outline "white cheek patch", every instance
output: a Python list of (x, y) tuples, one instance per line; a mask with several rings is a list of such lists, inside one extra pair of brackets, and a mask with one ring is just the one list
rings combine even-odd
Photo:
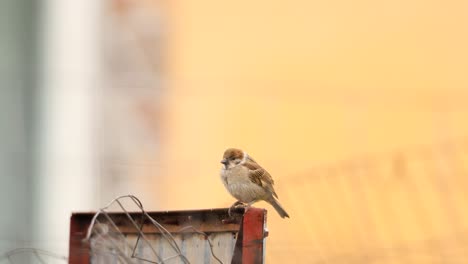
[(248, 155), (244, 150), (243, 154), (243, 158), (241, 162), (240, 163), (240, 164), (244, 164), (247, 160), (248, 159)]

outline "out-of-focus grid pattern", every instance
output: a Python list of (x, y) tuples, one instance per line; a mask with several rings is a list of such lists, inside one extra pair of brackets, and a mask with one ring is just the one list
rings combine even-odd
[(434, 148), (418, 148), (386, 155), (380, 155), (358, 158), (319, 168), (290, 179), (288, 189), (281, 189), (283, 202), (288, 205), (295, 225), (293, 231), (275, 230), (276, 236), (286, 236), (269, 248), (269, 256), (279, 263), (293, 260), (308, 263), (468, 263), (468, 211), (466, 205), (468, 201), (468, 143), (464, 141), (444, 144)]

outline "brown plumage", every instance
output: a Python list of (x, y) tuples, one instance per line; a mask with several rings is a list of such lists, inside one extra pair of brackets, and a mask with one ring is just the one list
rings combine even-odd
[(282, 217), (290, 217), (277, 200), (278, 196), (273, 188), (274, 182), (270, 174), (257, 163), (245, 152), (239, 149), (231, 148), (225, 151), (221, 163), (224, 165), (221, 171), (221, 178), (226, 188), (232, 196), (241, 202), (250, 205), (260, 200), (263, 200), (271, 204)]

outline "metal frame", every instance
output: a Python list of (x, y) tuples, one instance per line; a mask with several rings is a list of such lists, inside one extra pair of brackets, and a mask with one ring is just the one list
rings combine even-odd
[[(229, 217), (228, 213), (228, 209), (217, 209), (182, 211), (150, 212), (150, 215), (170, 232), (176, 232), (187, 225), (194, 226), (198, 231), (207, 233), (214, 232), (230, 232), (237, 233), (237, 238), (234, 251), (234, 255), (231, 263), (264, 263), (265, 238), (268, 234), (266, 230), (266, 210), (258, 208), (249, 208), (245, 214), (235, 217)], [(88, 213), (73, 213), (71, 217), (70, 226), (69, 255), (69, 264), (90, 264), (90, 245), (84, 241), (88, 228), (95, 213), (90, 212)], [(123, 225), (118, 227), (124, 232), (132, 232), (130, 228)], [(113, 217), (117, 218), (122, 217), (124, 213), (111, 213)], [(132, 216), (137, 217), (142, 213), (131, 213)], [(202, 220), (193, 220), (195, 219), (204, 219)]]

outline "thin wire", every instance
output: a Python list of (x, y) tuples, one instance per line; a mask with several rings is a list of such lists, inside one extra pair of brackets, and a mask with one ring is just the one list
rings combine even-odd
[(187, 226), (178, 230), (178, 232), (182, 232), (186, 230), (190, 229), (196, 233), (204, 236), (206, 240), (207, 240), (210, 247), (210, 250), (212, 255), (219, 263), (223, 264), (223, 262), (214, 254), (213, 245), (211, 241), (209, 240), (209, 236), (205, 233), (196, 229), (195, 227), (191, 226)]
[[(117, 250), (119, 254), (118, 255), (119, 257), (123, 258), (128, 262), (126, 263), (130, 263), (134, 262), (130, 259), (132, 258), (127, 257), (126, 254), (124, 254), (117, 243), (113, 240), (115, 239), (107, 239), (104, 241), (110, 241), (110, 243), (114, 246), (111, 248)], [(125, 242), (125, 237), (120, 231), (119, 233), (118, 231), (119, 235), (123, 236)], [(97, 222), (99, 222), (98, 219)], [(106, 215), (107, 217), (107, 214)], [(103, 233), (104, 235), (104, 232)]]
[(12, 256), (31, 253), (37, 259), (42, 263), (46, 263), (42, 257), (40, 256), (46, 256), (59, 260), (63, 260), (65, 263), (69, 259), (65, 256), (60, 255), (53, 252), (36, 248), (18, 248), (11, 250), (0, 255), (0, 261), (6, 259), (12, 264), (16, 263), (12, 260)]
[[(126, 237), (119, 229), (119, 228), (107, 211), (112, 205), (117, 204), (131, 223), (131, 224), (137, 231), (138, 236), (136, 242), (132, 248), (127, 242), (126, 244), (133, 254), (129, 257), (151, 263), (163, 263), (168, 260), (179, 257), (183, 263), (189, 264), (190, 262), (182, 253), (180, 248), (172, 234), (145, 211), (141, 202), (138, 198), (133, 195), (123, 195), (114, 199), (105, 206), (100, 209), (93, 217), (88, 228), (86, 237), (82, 240), (86, 242), (92, 241), (96, 245), (103, 245), (104, 241), (108, 241), (112, 244), (112, 248), (118, 251), (116, 255), (123, 258), (129, 263), (134, 262), (127, 256), (126, 256), (117, 243), (111, 237), (106, 236), (110, 231), (104, 230), (106, 226), (110, 226), (120, 238), (126, 241)], [(149, 220), (159, 231), (162, 236), (176, 253), (175, 255), (169, 256), (163, 259), (152, 246), (149, 240), (143, 231), (143, 225), (145, 220)], [(121, 200), (129, 198), (141, 211), (141, 224), (139, 225), (121, 202)], [(140, 239), (145, 242), (157, 259), (156, 261), (143, 258), (136, 255), (136, 250), (138, 246)], [(182, 232), (190, 229), (195, 233), (203, 235), (209, 243), (211, 254), (216, 261), (222, 264), (224, 263), (215, 255), (214, 247), (207, 234), (198, 230), (192, 226), (187, 226), (180, 229), (178, 232)], [(99, 221), (101, 214), (107, 220), (105, 224)], [(99, 237), (102, 241), (97, 240), (95, 236)]]
[[(114, 199), (105, 206), (98, 211), (93, 217), (89, 226), (87, 234), (84, 241), (89, 241), (93, 233), (93, 230), (96, 224), (98, 218), (101, 214), (105, 214), (104, 215), (115, 230), (118, 231), (119, 235), (123, 235), (119, 230), (117, 226), (107, 213), (106, 210), (114, 204), (117, 203), (119, 206), (136, 229), (138, 233), (143, 239), (157, 258), (159, 263), (163, 263), (168, 259), (163, 259), (157, 254), (156, 250), (152, 247), (150, 242), (131, 216), (127, 210), (120, 201), (121, 199), (130, 198), (141, 211), (142, 214), (147, 217), (154, 226), (156, 226), (163, 236), (168, 242), (170, 246), (174, 249), (177, 254), (177, 256), (181, 258), (184, 263), (190, 263), (186, 257), (181, 253), (181, 251), (170, 232), (161, 225), (155, 220), (145, 211), (141, 202), (138, 198), (133, 195), (123, 195)], [(111, 238), (111, 242), (113, 242)]]

